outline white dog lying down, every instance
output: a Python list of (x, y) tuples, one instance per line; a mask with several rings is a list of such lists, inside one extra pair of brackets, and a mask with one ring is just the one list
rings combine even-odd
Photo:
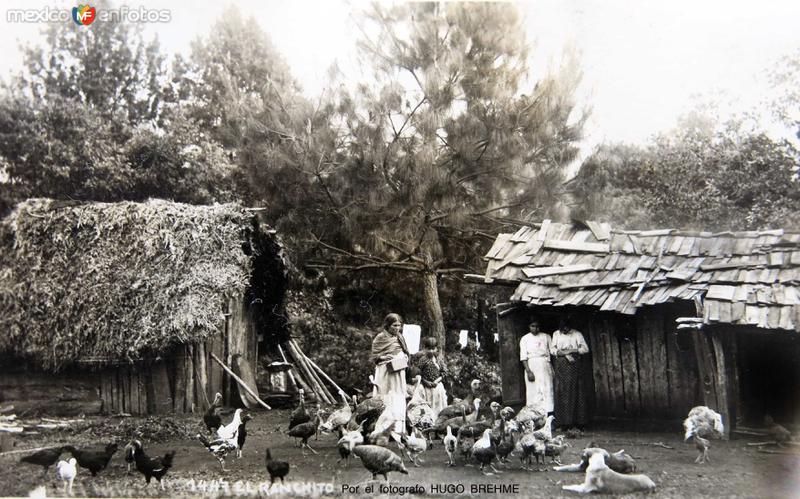
[(596, 447), (593, 442), (586, 448), (582, 450), (580, 463), (571, 464), (552, 467), (555, 471), (566, 472), (583, 472), (588, 468), (590, 456), (597, 452), (603, 455), (605, 464), (609, 466), (612, 470), (620, 473), (629, 474), (636, 471), (636, 467), (635, 462), (632, 457), (623, 450), (617, 452), (612, 454), (602, 448)]
[(618, 473), (610, 469), (605, 463), (604, 455), (600, 452), (595, 452), (590, 457), (583, 484), (562, 486), (563, 489), (584, 494), (592, 492), (611, 494), (621, 494), (642, 491), (651, 491), (655, 489), (655, 483), (648, 477), (642, 474), (634, 475), (627, 475)]

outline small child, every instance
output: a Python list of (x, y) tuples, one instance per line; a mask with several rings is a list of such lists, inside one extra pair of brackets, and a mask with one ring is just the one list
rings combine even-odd
[(426, 337), (423, 342), (424, 348), (424, 354), (420, 360), (418, 366), (420, 371), (422, 387), (425, 399), (437, 415), (443, 408), (447, 406), (447, 395), (442, 380), (442, 370), (436, 356), (438, 348), (438, 340), (434, 337)]

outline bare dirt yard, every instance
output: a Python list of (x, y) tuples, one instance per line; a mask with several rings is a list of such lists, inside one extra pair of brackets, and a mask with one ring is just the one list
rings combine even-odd
[[(448, 469), (443, 447), (438, 443), (421, 457), (425, 464), (417, 468), (409, 464), (409, 475), (390, 473), (388, 483), (381, 478), (375, 482), (357, 459), (352, 459), (347, 467), (337, 463), (336, 437), (330, 434), (310, 443), (319, 452), (305, 457), (285, 433), (288, 411), (255, 412), (255, 419), (248, 424), (248, 439), (241, 459), (228, 458), (228, 473), (221, 473), (218, 463), (191, 434), (200, 430), (199, 416), (171, 418), (163, 435), (151, 433), (151, 438), (157, 440), (166, 434), (166, 440), (154, 442), (144, 438), (145, 450), (149, 455), (160, 455), (169, 450), (176, 450), (175, 465), (167, 476), (165, 490), (161, 491), (155, 481), (147, 488), (144, 478), (135, 471), (127, 472), (121, 448), (130, 439), (131, 434), (103, 434), (102, 429), (126, 430), (146, 420), (126, 417), (123, 425), (101, 418), (92, 419), (98, 426), (92, 430), (60, 430), (45, 434), (17, 437), (12, 453), (0, 454), (0, 496), (26, 496), (36, 487), (44, 485), (48, 496), (63, 496), (57, 487), (54, 468), (44, 477), (40, 467), (19, 462), (21, 449), (70, 444), (82, 445), (119, 442), (120, 448), (107, 469), (94, 478), (85, 470), (80, 470), (73, 487), (74, 496), (130, 497), (223, 496), (296, 496), (347, 495), (396, 497), (411, 487), (421, 487), (426, 497), (474, 496), (565, 497), (578, 495), (561, 490), (562, 485), (583, 482), (583, 474), (549, 471), (524, 471), (514, 457), (499, 475), (483, 476), (476, 467), (459, 466)], [(576, 462), (581, 449), (592, 440), (610, 451), (624, 449), (636, 458), (638, 469), (652, 478), (659, 488), (648, 497), (800, 497), (800, 455), (766, 454), (746, 445), (748, 440), (712, 441), (711, 462), (703, 465), (693, 464), (696, 453), (693, 444), (681, 441), (681, 428), (665, 428), (665, 433), (588, 432), (580, 438), (569, 441), (573, 446), (561, 457), (564, 463)], [(267, 447), (272, 449), (273, 457), (291, 463), (291, 470), (285, 485), (268, 488), (269, 482), (264, 463), (264, 452)], [(491, 486), (495, 492), (485, 492), (481, 485)], [(673, 448), (669, 449), (654, 444), (660, 443)]]

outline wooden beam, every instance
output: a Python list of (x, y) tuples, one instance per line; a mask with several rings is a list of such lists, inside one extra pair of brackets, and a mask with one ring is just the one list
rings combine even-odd
[(710, 346), (705, 334), (702, 330), (695, 330), (691, 332), (693, 340), (697, 362), (700, 386), (703, 404), (717, 411), (720, 406), (717, 397), (716, 377), (714, 365), (714, 357)]
[(271, 407), (260, 399), (259, 395), (254, 391), (238, 376), (213, 353), (210, 354), (212, 359), (216, 361), (228, 375), (229, 375), (247, 392), (256, 399), (257, 402), (266, 409), (271, 410)]
[(553, 275), (557, 275), (579, 273), (595, 270), (593, 266), (589, 264), (574, 264), (576, 265), (540, 267), (530, 268), (523, 268), (522, 271), (528, 278), (540, 277)]

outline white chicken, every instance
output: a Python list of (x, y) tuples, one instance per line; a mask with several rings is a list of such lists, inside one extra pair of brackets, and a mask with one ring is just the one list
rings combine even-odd
[(404, 430), (403, 426), (405, 417), (405, 401), (404, 396), (396, 394), (388, 394), (384, 396), (385, 407), (375, 422), (374, 429), (370, 434), (368, 439), (370, 443), (384, 443), (381, 440), (388, 436), (400, 445), (400, 435)]
[(217, 429), (217, 435), (219, 439), (228, 440), (233, 440), (235, 444), (238, 434), (239, 427), (242, 422), (242, 409), (236, 409), (232, 421), (228, 424)]
[(708, 449), (711, 447), (708, 438), (721, 438), (725, 432), (721, 415), (715, 411), (705, 406), (698, 406), (691, 409), (686, 420), (684, 420), (683, 424), (685, 431), (685, 440), (692, 438), (699, 453), (694, 463), (702, 464), (710, 460), (708, 456)]
[(62, 460), (57, 463), (56, 473), (57, 479), (63, 483), (65, 494), (72, 495), (72, 485), (77, 473), (77, 461), (74, 457), (66, 461)]
[(337, 448), (341, 457), (337, 462), (337, 464), (343, 460), (345, 461), (345, 465), (347, 466), (349, 457), (356, 446), (364, 443), (364, 438), (362, 433), (363, 427), (363, 420), (362, 424), (354, 430), (345, 430), (342, 436), (337, 443)]
[(419, 428), (414, 427), (411, 435), (400, 435), (400, 439), (403, 447), (404, 447), (407, 455), (416, 468), (423, 461), (419, 460), (419, 455), (427, 449), (427, 441), (420, 432)]
[(533, 433), (534, 437), (535, 437), (541, 440), (547, 441), (553, 438), (552, 431), (552, 423), (555, 417), (551, 415), (546, 418), (544, 426)]
[(457, 447), (458, 442), (456, 436), (453, 435), (452, 431), (452, 427), (448, 425), (446, 431), (447, 429), (447, 434), (443, 439), (443, 443), (448, 456), (448, 466), (455, 466), (455, 454)]

